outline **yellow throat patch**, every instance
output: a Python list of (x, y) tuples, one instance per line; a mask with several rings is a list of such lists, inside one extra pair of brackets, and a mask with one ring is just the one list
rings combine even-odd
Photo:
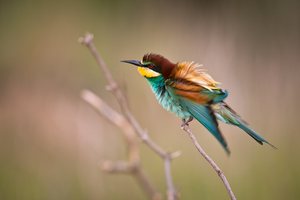
[(140, 74), (141, 75), (147, 78), (151, 78), (156, 77), (161, 75), (161, 74), (150, 69), (145, 67), (138, 67), (137, 69)]

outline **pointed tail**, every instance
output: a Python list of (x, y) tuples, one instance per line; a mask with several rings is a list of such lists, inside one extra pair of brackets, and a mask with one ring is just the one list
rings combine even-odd
[(278, 149), (277, 148), (266, 140), (260, 135), (252, 129), (249, 126), (244, 120), (242, 120), (240, 116), (224, 102), (219, 102), (221, 103), (215, 104), (212, 107), (215, 113), (217, 118), (221, 121), (225, 122), (225, 123), (237, 126), (243, 130), (254, 139), (259, 143), (262, 145), (263, 143), (267, 143), (268, 144), (272, 147), (276, 149)]
[(254, 139), (259, 143), (262, 145), (264, 143), (266, 143), (272, 147), (272, 148), (277, 149), (274, 145), (270, 143), (257, 133), (246, 124), (243, 122), (239, 123), (238, 125), (236, 125), (247, 133)]

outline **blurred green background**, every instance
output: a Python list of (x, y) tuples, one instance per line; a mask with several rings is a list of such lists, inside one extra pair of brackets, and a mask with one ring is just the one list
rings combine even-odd
[[(118, 110), (114, 97), (104, 90), (105, 80), (88, 51), (77, 42), (78, 37), (89, 31), (95, 34), (95, 43), (118, 81), (127, 93), (132, 111), (156, 142), (169, 151), (181, 150), (184, 154), (172, 162), (172, 171), (175, 184), (181, 194), (181, 199), (228, 199), (225, 189), (215, 173), (197, 152), (186, 135), (180, 129), (180, 120), (159, 106), (145, 80), (139, 76), (134, 68), (119, 62), (124, 59), (141, 59), (144, 53), (153, 52), (162, 54), (173, 61), (192, 60), (205, 64), (211, 75), (231, 92), (227, 102), (236, 110), (260, 133), (279, 149), (274, 150), (268, 146), (260, 146), (242, 131), (224, 124), (220, 125), (232, 151), (229, 158), (218, 143), (202, 126), (195, 122), (191, 126), (203, 146), (225, 172), (238, 199), (248, 200), (259, 199), (300, 199), (300, 137), (297, 125), (299, 121), (300, 51), (300, 2), (295, 0), (282, 1), (266, 0), (242, 1), (146, 1), (128, 0), (46, 1), (0, 1), (0, 191), (0, 200), (77, 199), (147, 199), (132, 177), (124, 175), (109, 175), (99, 171), (99, 163), (106, 159), (117, 160), (126, 158), (126, 146), (118, 130), (97, 114), (80, 98), (80, 91), (85, 88), (92, 89)], [(161, 192), (166, 190), (162, 161), (141, 143), (143, 167)]]

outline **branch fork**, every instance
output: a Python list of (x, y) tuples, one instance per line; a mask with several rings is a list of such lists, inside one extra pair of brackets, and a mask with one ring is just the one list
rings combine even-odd
[[(144, 171), (140, 162), (140, 150), (138, 147), (137, 139), (139, 138), (144, 143), (156, 154), (164, 161), (164, 167), (167, 190), (167, 200), (175, 200), (179, 199), (178, 191), (176, 191), (171, 173), (171, 160), (181, 155), (181, 151), (176, 151), (172, 153), (166, 151), (153, 141), (145, 130), (140, 125), (129, 109), (127, 99), (117, 83), (114, 79), (109, 69), (97, 50), (93, 42), (94, 35), (90, 33), (86, 33), (85, 37), (80, 37), (78, 41), (87, 47), (93, 56), (104, 75), (108, 84), (105, 88), (115, 96), (121, 108), (122, 113), (120, 113), (111, 107), (98, 96), (90, 90), (82, 90), (81, 97), (102, 116), (121, 129), (128, 146), (128, 161), (116, 161), (118, 162), (104, 161), (102, 164), (102, 170), (109, 173), (125, 173), (134, 176), (150, 199), (155, 200), (161, 200), (162, 198), (160, 193), (156, 189), (154, 185)], [(237, 200), (224, 174), (218, 166), (205, 152), (188, 126), (188, 122), (180, 127), (188, 134), (188, 135), (199, 152), (212, 167), (216, 172), (222, 181), (231, 199), (232, 200)]]
[(83, 37), (79, 38), (79, 42), (88, 48), (95, 59), (98, 65), (104, 74), (108, 84), (105, 88), (114, 95), (121, 107), (122, 113), (120, 113), (112, 108), (98, 96), (90, 90), (83, 90), (81, 96), (89, 105), (93, 107), (96, 111), (122, 130), (128, 145), (128, 161), (118, 161), (116, 162), (106, 161), (102, 163), (102, 170), (103, 170), (109, 173), (125, 173), (134, 176), (150, 199), (155, 200), (161, 200), (162, 198), (160, 193), (156, 189), (154, 185), (144, 171), (140, 163), (140, 151), (137, 144), (137, 138), (140, 138), (143, 143), (144, 143), (156, 154), (164, 161), (164, 167), (167, 186), (167, 200), (178, 200), (178, 194), (174, 186), (171, 173), (171, 160), (179, 156), (180, 152), (169, 153), (163, 149), (151, 139), (147, 132), (140, 125), (129, 109), (127, 100), (116, 81), (114, 79), (109, 69), (97, 50), (93, 42), (93, 34), (88, 33)]

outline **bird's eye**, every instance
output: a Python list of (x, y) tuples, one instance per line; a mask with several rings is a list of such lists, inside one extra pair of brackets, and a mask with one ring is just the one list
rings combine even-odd
[(154, 64), (150, 64), (149, 63), (148, 68), (152, 69), (156, 67), (155, 66)]

